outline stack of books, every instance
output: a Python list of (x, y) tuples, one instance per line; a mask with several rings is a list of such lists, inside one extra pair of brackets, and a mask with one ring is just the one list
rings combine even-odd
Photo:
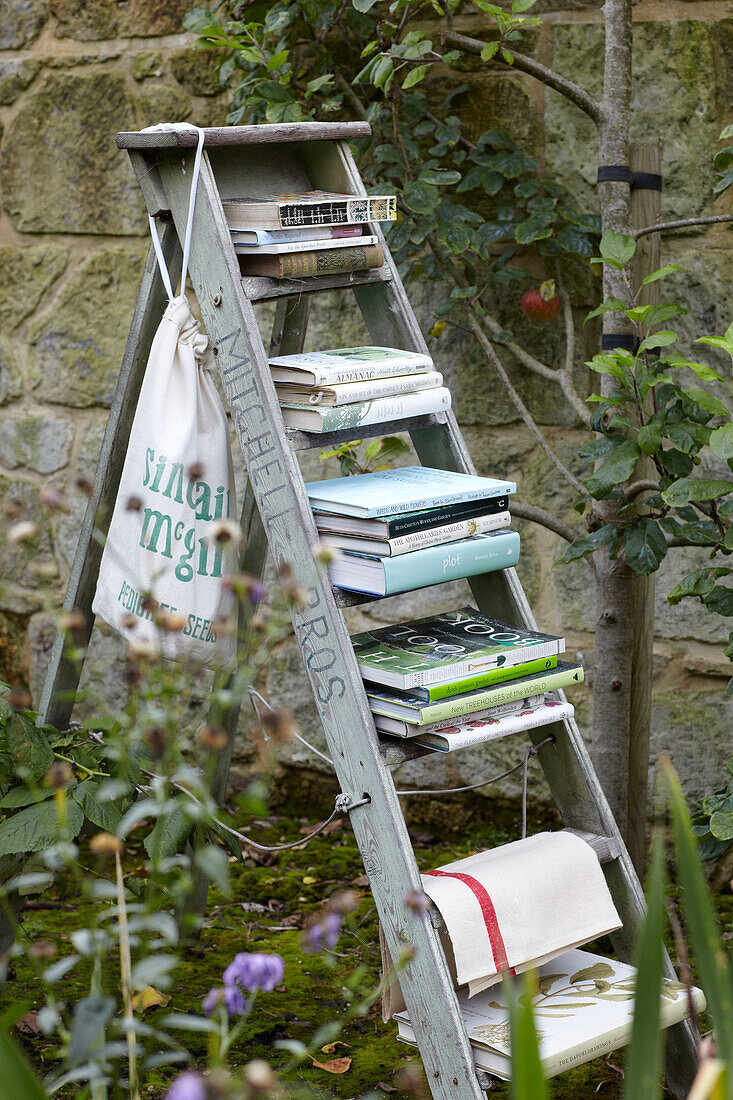
[(383, 347), (365, 346), (278, 356), (270, 359), (269, 364), (286, 426), (317, 433), (352, 428), (448, 410), (451, 404), (450, 392), (443, 384), (443, 379), (429, 355)]
[(413, 743), (439, 751), (448, 752), (534, 728), (573, 716), (574, 707), (557, 696), (557, 690), (583, 682), (583, 666), (558, 660), (566, 645), (562, 637), (516, 628), (466, 606), (462, 609), (351, 636), (377, 731), (391, 737), (411, 738)]
[(382, 266), (385, 254), (376, 236), (369, 231), (370, 223), (396, 220), (396, 199), (394, 195), (359, 197), (319, 191), (298, 194), (278, 194), (226, 199), (222, 204), (243, 274), (276, 278), (299, 278), (361, 271)]
[(513, 482), (418, 466), (375, 471), (367, 474), (306, 483), (306, 489), (321, 539), (328, 540), (343, 552), (328, 568), (333, 586), (369, 595), (386, 596), (515, 565), (519, 556), (519, 535), (509, 529), (508, 496), (517, 489)]

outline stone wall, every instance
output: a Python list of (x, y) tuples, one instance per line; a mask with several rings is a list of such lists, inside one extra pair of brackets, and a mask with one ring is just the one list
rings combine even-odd
[[(210, 54), (194, 52), (180, 21), (191, 0), (4, 0), (0, 19), (0, 504), (38, 521), (40, 532), (34, 557), (6, 543), (7, 521), (0, 523), (0, 678), (28, 684), (37, 700), (52, 634), (49, 613), (62, 595), (85, 502), (73, 479), (93, 472), (147, 246), (143, 206), (125, 156), (114, 148), (114, 132), (175, 118), (206, 125), (223, 124), (226, 111)], [(664, 217), (681, 217), (729, 209), (728, 198), (713, 204), (711, 156), (719, 130), (731, 120), (733, 27), (729, 3), (718, 0), (640, 0), (636, 4), (634, 138), (662, 140), (664, 147)], [(729, 750), (733, 703), (723, 692), (730, 667), (720, 651), (726, 626), (690, 603), (670, 609), (665, 593), (699, 555), (688, 549), (671, 556), (658, 579), (652, 750), (670, 752), (692, 797), (720, 782)], [(478, 132), (493, 124), (507, 129), (572, 189), (579, 205), (594, 206), (595, 141), (585, 116), (520, 73), (484, 72), (474, 64), (460, 78), (469, 86), (460, 109)], [(436, 361), (453, 388), (456, 410), (479, 471), (515, 477), (522, 498), (571, 515), (572, 498), (523, 429), (505, 395), (455, 331), (435, 344)], [(546, 531), (521, 524), (524, 543), (520, 573), (544, 629), (567, 635), (569, 653), (593, 665), (594, 591), (587, 565), (553, 568), (559, 541)], [(733, 250), (726, 226), (666, 238), (665, 259), (683, 264), (674, 289), (691, 310), (683, 325), (687, 337), (720, 332), (733, 320)], [(539, 0), (545, 21), (528, 45), (540, 59), (562, 69), (593, 91), (599, 90), (602, 67), (601, 0)], [(576, 451), (583, 437), (556, 390), (512, 363), (518, 387), (567, 464), (577, 466)], [(305, 734), (322, 743), (293, 644), (285, 643), (269, 664), (260, 684), (273, 700), (293, 704)], [(505, 760), (506, 744), (402, 769), (401, 782), (452, 786), (488, 773)], [(353, 627), (384, 623), (432, 608), (457, 606), (468, 597), (463, 583), (378, 604), (352, 616)], [(88, 684), (101, 686), (113, 707), (124, 698), (117, 641), (103, 630), (95, 631)], [(308, 345), (365, 339), (359, 322), (335, 299), (319, 302)], [(500, 302), (504, 322), (517, 328), (549, 362), (559, 362), (563, 351), (562, 328), (523, 322), (515, 299)], [(585, 269), (570, 273), (578, 319), (598, 297), (598, 281)], [(38, 502), (38, 489), (49, 485), (65, 491), (71, 513), (46, 513)], [(583, 393), (590, 386), (583, 365), (597, 337), (590, 326), (578, 342), (575, 367)], [(440, 290), (409, 290), (425, 330)], [(244, 774), (257, 764), (244, 717), (238, 767)], [(588, 727), (593, 679), (574, 696), (581, 727)], [(313, 764), (306, 751), (292, 744), (285, 755), (291, 765)], [(461, 30), (481, 34), (483, 18), (465, 19)], [(319, 477), (317, 453), (309, 457), (308, 473)]]

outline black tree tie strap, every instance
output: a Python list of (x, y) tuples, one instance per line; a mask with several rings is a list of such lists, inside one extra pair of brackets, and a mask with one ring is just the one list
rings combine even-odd
[(639, 340), (634, 334), (607, 333), (602, 335), (602, 351), (606, 352), (610, 352), (621, 349), (629, 351), (635, 355), (639, 346)]
[(607, 165), (598, 167), (597, 174), (597, 182), (621, 182), (628, 183), (631, 189), (645, 189), (657, 191), (662, 191), (663, 182), (661, 174), (633, 171), (626, 165)]

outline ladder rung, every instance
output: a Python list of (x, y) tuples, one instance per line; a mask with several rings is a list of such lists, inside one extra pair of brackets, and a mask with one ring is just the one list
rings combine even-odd
[[(367, 122), (312, 122), (308, 122), (249, 125), (234, 127), (213, 127), (204, 129), (204, 147), (323, 140), (352, 139), (370, 135), (371, 129)], [(117, 148), (134, 149), (152, 149), (174, 147), (195, 147), (199, 136), (195, 130), (173, 131), (137, 131), (116, 133)]]
[(381, 267), (359, 272), (318, 276), (296, 279), (291, 279), (250, 276), (243, 276), (242, 284), (245, 295), (250, 301), (264, 301), (315, 293), (337, 289), (345, 289), (382, 282), (389, 282), (393, 278), (390, 269), (386, 264)]
[(391, 435), (400, 432), (410, 432), (416, 429), (446, 424), (447, 416), (445, 412), (425, 414), (400, 420), (394, 420), (327, 433), (311, 433), (292, 428), (286, 428), (286, 435), (293, 450), (298, 451), (320, 448), (330, 448), (358, 438), (362, 440), (379, 436)]

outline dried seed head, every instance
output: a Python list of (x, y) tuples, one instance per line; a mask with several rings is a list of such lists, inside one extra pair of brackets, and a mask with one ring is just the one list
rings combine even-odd
[(271, 737), (278, 742), (282, 743), (292, 739), (293, 733), (296, 728), (292, 713), (287, 708), (262, 708), (259, 724), (261, 731), (267, 740)]
[(291, 565), (286, 562), (280, 565), (278, 569), (278, 576), (285, 597), (289, 605), (297, 609), (301, 609), (308, 606), (308, 597), (305, 588), (295, 579)]
[(127, 629), (132, 629), (138, 624), (138, 617), (131, 613), (127, 613), (120, 617), (120, 624)]
[(18, 686), (11, 689), (4, 697), (5, 701), (16, 710), (29, 709), (32, 705), (32, 699), (30, 694), (27, 689)]
[(200, 463), (198, 462), (191, 464), (187, 471), (188, 476), (193, 480), (197, 480), (202, 478), (204, 473), (204, 466)]
[(182, 631), (185, 626), (187, 621), (186, 616), (176, 612), (172, 612), (162, 611), (155, 616), (155, 620), (157, 625), (167, 632), (173, 633)]
[(157, 642), (151, 639), (149, 640), (142, 639), (131, 641), (128, 646), (127, 655), (134, 660), (153, 660), (159, 656), (159, 648)]
[(151, 726), (144, 731), (143, 737), (150, 750), (153, 759), (159, 760), (164, 756), (168, 741), (166, 732), (161, 726)]
[(266, 627), (269, 616), (268, 610), (261, 605), (253, 616), (251, 622), (251, 628), (255, 631), (261, 631)]
[(49, 579), (58, 576), (58, 569), (56, 564), (52, 561), (41, 561), (35, 560), (29, 562), (27, 568), (33, 575), (42, 579)]
[(127, 686), (134, 687), (139, 684), (142, 679), (142, 673), (138, 665), (131, 661), (126, 661), (122, 675), (124, 681)]
[(231, 636), (237, 633), (237, 624), (235, 620), (227, 617), (223, 617), (212, 620), (212, 627), (217, 635), (226, 636)]
[(127, 500), (126, 505), (126, 511), (133, 512), (141, 511), (143, 506), (141, 498), (135, 495), (131, 495)]
[(324, 542), (318, 542), (312, 548), (313, 557), (320, 565), (327, 566), (338, 560), (341, 556), (340, 551), (335, 547), (331, 546)]
[(38, 525), (31, 521), (21, 521), (13, 525), (8, 532), (6, 539), (8, 544), (15, 545), (34, 538), (38, 533)]
[(22, 514), (25, 507), (25, 503), (22, 498), (15, 496), (8, 496), (3, 503), (3, 511), (6, 518), (10, 520), (16, 519)]
[(101, 832), (93, 836), (90, 841), (90, 848), (93, 853), (98, 854), (110, 854), (121, 853), (124, 847), (122, 839), (115, 835), (107, 832)]
[(42, 960), (46, 960), (54, 957), (57, 952), (57, 948), (51, 941), (45, 940), (39, 940), (32, 944), (28, 948), (28, 954), (33, 958)]
[(81, 492), (88, 497), (92, 494), (94, 486), (92, 481), (88, 478), (84, 476), (80, 476), (74, 479), (74, 486)]
[(141, 604), (142, 610), (152, 613), (158, 612), (159, 604), (155, 598), (148, 594), (143, 597)]
[(73, 778), (73, 774), (69, 765), (64, 761), (58, 760), (54, 760), (44, 776), (46, 785), (58, 790), (66, 787)]
[(359, 896), (355, 890), (342, 890), (337, 892), (329, 898), (326, 907), (328, 911), (344, 914), (352, 912), (357, 909), (359, 902)]
[(262, 1059), (255, 1059), (244, 1067), (243, 1074), (245, 1082), (253, 1089), (255, 1094), (267, 1094), (277, 1087), (278, 1081), (276, 1074), (267, 1062)]
[(73, 631), (82, 629), (85, 624), (85, 618), (82, 612), (76, 608), (71, 611), (62, 613), (59, 619), (59, 625), (62, 630), (67, 631)]
[(230, 543), (237, 548), (243, 542), (243, 535), (241, 529), (237, 523), (229, 519), (219, 519), (210, 524), (207, 531), (208, 537), (220, 544), (226, 544)]
[(41, 487), (39, 491), (39, 499), (42, 505), (50, 511), (61, 511), (68, 514), (70, 510), (68, 501), (64, 494), (58, 489), (52, 486), (49, 485)]
[(226, 732), (220, 729), (214, 729), (203, 723), (196, 729), (196, 738), (200, 745), (205, 748), (212, 751), (220, 751), (225, 748), (228, 740)]

